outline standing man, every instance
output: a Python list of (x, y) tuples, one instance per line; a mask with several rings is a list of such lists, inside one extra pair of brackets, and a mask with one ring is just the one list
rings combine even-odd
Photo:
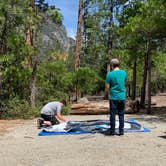
[(116, 111), (118, 111), (119, 119), (119, 135), (124, 135), (124, 112), (126, 96), (126, 91), (125, 84), (127, 77), (126, 71), (124, 70), (120, 70), (119, 66), (120, 64), (118, 59), (112, 59), (110, 65), (112, 69), (112, 71), (108, 72), (106, 78), (105, 82), (105, 86), (106, 98), (108, 98), (108, 93), (110, 94), (109, 98), (110, 108), (110, 135), (115, 135), (115, 129), (116, 115)]
[(61, 115), (61, 111), (66, 104), (66, 102), (67, 101), (63, 100), (59, 102), (57, 101), (55, 101), (47, 103), (41, 110), (41, 119), (40, 117), (37, 121), (37, 125), (39, 129), (40, 128), (43, 126), (48, 126), (58, 124), (64, 122), (68, 122), (68, 120)]

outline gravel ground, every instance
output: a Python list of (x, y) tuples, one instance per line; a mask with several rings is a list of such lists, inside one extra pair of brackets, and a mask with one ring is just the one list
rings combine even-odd
[[(166, 166), (166, 119), (164, 116), (150, 115), (126, 115), (124, 119), (134, 118), (140, 123), (146, 127), (150, 128), (152, 132), (146, 133), (127, 133), (123, 136), (105, 136), (101, 134), (68, 135), (49, 136), (41, 137), (37, 135), (39, 131), (36, 126), (36, 119), (21, 122), (14, 127), (10, 128), (9, 132), (4, 135), (0, 135), (0, 165), (3, 166), (65, 166), (69, 165), (72, 166), (125, 166)], [(74, 116), (75, 115), (66, 117), (70, 120), (85, 120), (104, 119), (108, 119), (108, 115)]]

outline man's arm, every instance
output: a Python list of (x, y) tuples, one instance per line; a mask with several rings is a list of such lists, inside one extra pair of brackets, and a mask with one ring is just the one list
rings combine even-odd
[[(110, 83), (110, 73), (108, 70), (107, 73), (105, 81), (105, 93), (104, 91), (105, 95), (104, 93), (104, 99), (107, 100), (109, 99)], [(110, 65), (109, 66), (110, 68)], [(107, 69), (108, 69), (108, 68), (107, 67)]]
[(68, 122), (68, 120), (61, 115), (61, 112), (57, 112), (57, 114), (55, 116), (59, 123), (64, 122)]
[(105, 90), (104, 99), (107, 100), (108, 100), (109, 96), (109, 88), (110, 88), (109, 84), (105, 84)]

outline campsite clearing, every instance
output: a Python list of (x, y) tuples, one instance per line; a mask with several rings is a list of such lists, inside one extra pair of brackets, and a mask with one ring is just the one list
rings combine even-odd
[[(126, 115), (126, 119), (131, 117), (134, 118), (143, 125), (151, 129), (151, 132), (145, 133), (127, 133), (123, 136), (115, 136), (113, 137), (100, 134), (67, 135), (49, 136), (41, 137), (37, 135), (39, 131), (36, 127), (36, 120), (20, 121), (14, 128), (10, 128), (9, 132), (4, 135), (0, 137), (0, 165), (9, 166), (13, 165), (26, 166), (56, 166), (54, 165), (63, 166), (67, 165), (76, 166), (108, 166), (112, 165), (117, 166), (121, 166), (125, 164), (127, 166), (131, 165), (132, 166), (142, 165), (151, 166), (165, 166), (166, 160), (166, 119), (162, 117), (155, 115), (148, 115), (143, 114), (139, 115)], [(70, 116), (70, 120), (81, 120), (108, 119), (108, 115), (85, 115), (83, 116), (75, 115)]]
[[(0, 123), (0, 165), (9, 166), (13, 165), (20, 166), (64, 166), (68, 165), (73, 166), (111, 166), (109, 165), (118, 166), (165, 166), (166, 160), (166, 109), (164, 110), (165, 105), (162, 105), (162, 109), (156, 108), (152, 115), (142, 114), (144, 113), (125, 115), (125, 119), (133, 118), (146, 127), (151, 129), (151, 132), (144, 133), (127, 133), (123, 136), (105, 136), (101, 134), (93, 134), (71, 135), (43, 136), (45, 137), (38, 136), (39, 130), (36, 126), (36, 119), (30, 120), (11, 120), (7, 121), (1, 120)], [(108, 115), (72, 115), (67, 117), (70, 120), (78, 120), (76, 121), (84, 120), (109, 119)], [(157, 104), (158, 102), (156, 98)]]

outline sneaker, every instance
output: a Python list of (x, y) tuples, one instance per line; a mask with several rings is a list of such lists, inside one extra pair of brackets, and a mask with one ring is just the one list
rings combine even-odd
[(125, 135), (124, 134), (124, 132), (122, 130), (120, 133), (119, 131), (119, 136)]
[(112, 136), (117, 135), (115, 134), (117, 133), (113, 132), (110, 131), (109, 135)]
[(107, 130), (103, 133), (107, 136), (112, 136), (116, 135), (116, 133), (111, 131), (110, 129)]
[(44, 121), (42, 118), (38, 118), (40, 119), (37, 119), (37, 128), (39, 129), (43, 127)]

